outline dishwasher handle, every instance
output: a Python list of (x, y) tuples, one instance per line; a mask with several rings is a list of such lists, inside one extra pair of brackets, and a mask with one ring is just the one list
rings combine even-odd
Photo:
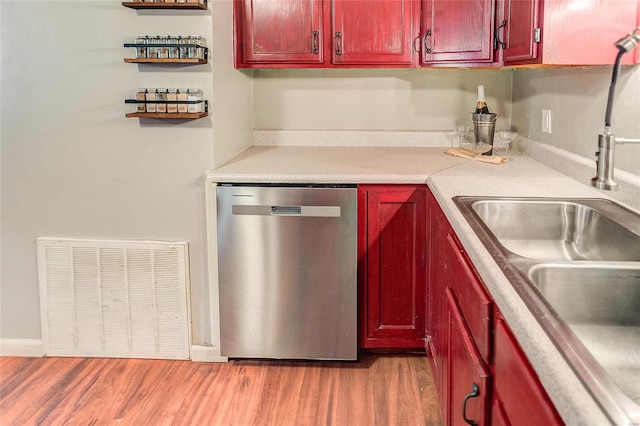
[(232, 205), (232, 215), (257, 216), (280, 216), (319, 217), (341, 217), (341, 206), (301, 206), (259, 205)]

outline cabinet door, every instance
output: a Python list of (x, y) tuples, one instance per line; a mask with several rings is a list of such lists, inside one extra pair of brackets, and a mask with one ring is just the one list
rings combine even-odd
[[(505, 19), (507, 23), (503, 37), (506, 45), (503, 57), (505, 65), (536, 64), (561, 65), (609, 65), (613, 63), (618, 52), (615, 42), (637, 26), (640, 2), (633, 0), (606, 0), (575, 2), (563, 0), (505, 0)], [(623, 56), (622, 64), (633, 64), (640, 57), (632, 53)]]
[(449, 424), (456, 425), (468, 424), (467, 419), (480, 426), (488, 424), (489, 396), (489, 372), (487, 367), (483, 362), (478, 352), (461, 311), (451, 290), (446, 288), (446, 296), (449, 310), (450, 320), (449, 347), (449, 416), (448, 414)]
[(364, 319), (365, 325), (363, 346), (367, 348), (424, 348), (424, 306), (426, 278), (426, 186), (400, 186), (359, 187), (361, 197), (366, 198), (366, 227), (364, 236), (366, 240), (365, 288)]
[(255, 63), (281, 63), (290, 64), (303, 63), (310, 64), (323, 62), (323, 55), (322, 0), (240, 0), (235, 2), (236, 43), (236, 66)]
[(333, 64), (357, 65), (362, 64), (393, 65), (411, 65), (413, 61), (413, 41), (418, 36), (417, 27), (413, 20), (419, 16), (416, 5), (420, 4), (415, 0), (332, 0), (332, 36), (333, 40), (332, 59)]
[(493, 56), (494, 0), (469, 0), (461, 1), (439, 0), (423, 0), (422, 43), (422, 63), (445, 62), (492, 62)]
[(502, 318), (497, 316), (495, 330), (494, 383), (494, 405), (502, 409), (501, 417), (508, 419), (508, 424), (525, 426), (530, 425), (562, 425), (563, 423), (539, 380), (509, 329)]
[(506, 46), (503, 53), (503, 59), (505, 63), (517, 61), (530, 61), (536, 59), (538, 55), (538, 44), (540, 40), (539, 15), (539, 4), (540, 0), (504, 0), (504, 19), (506, 22), (504, 29), (503, 41)]

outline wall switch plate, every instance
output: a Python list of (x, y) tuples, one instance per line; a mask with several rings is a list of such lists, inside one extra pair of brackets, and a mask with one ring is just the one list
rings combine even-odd
[(551, 110), (546, 109), (542, 109), (542, 132), (551, 134), (552, 132), (552, 114)]

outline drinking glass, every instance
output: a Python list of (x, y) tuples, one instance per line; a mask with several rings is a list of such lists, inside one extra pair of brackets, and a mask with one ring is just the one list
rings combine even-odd
[(505, 143), (505, 147), (504, 156), (507, 156), (509, 150), (510, 144), (516, 140), (517, 136), (517, 132), (509, 130), (501, 130), (497, 132), (500, 139)]
[(454, 129), (456, 134), (458, 137), (458, 148), (462, 148), (463, 137), (469, 132), (470, 128), (468, 125), (461, 124), (457, 124)]

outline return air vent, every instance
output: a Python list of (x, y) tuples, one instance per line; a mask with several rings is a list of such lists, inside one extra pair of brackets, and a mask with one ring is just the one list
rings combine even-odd
[(37, 242), (38, 254), (43, 349), (46, 356), (64, 356), (189, 359), (188, 260), (187, 243), (79, 240), (39, 238)]

